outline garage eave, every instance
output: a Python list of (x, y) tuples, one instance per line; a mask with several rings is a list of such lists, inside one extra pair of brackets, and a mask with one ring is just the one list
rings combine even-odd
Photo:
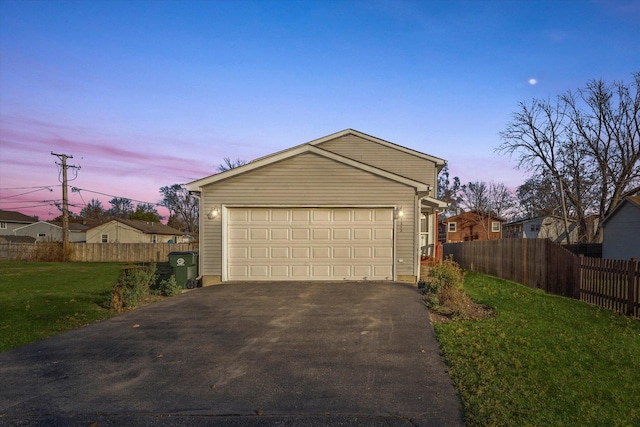
[(422, 204), (423, 206), (439, 208), (446, 208), (448, 205), (448, 203), (437, 199), (432, 197), (427, 196), (420, 199), (422, 200)]

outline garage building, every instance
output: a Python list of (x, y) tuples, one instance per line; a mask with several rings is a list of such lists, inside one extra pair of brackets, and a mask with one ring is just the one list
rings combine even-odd
[(436, 199), (437, 175), (445, 164), (444, 160), (373, 137), (354, 130), (348, 129), (251, 162), (245, 165), (189, 183), (188, 189), (200, 197), (200, 269), (204, 285), (235, 281), (378, 280), (417, 282), (419, 275), (419, 263), (421, 255), (432, 256), (437, 238), (436, 212), (446, 204)]

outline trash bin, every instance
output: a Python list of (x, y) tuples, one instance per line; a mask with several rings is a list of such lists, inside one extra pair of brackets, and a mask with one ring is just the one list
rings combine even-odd
[(198, 268), (198, 251), (187, 251), (185, 252), (172, 252), (168, 254), (170, 266), (172, 267), (176, 279), (176, 283), (183, 288), (192, 289), (197, 286)]

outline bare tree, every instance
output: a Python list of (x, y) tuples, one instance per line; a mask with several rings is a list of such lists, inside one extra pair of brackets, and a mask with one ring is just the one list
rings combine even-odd
[(130, 199), (121, 197), (113, 197), (108, 203), (112, 206), (108, 211), (108, 215), (115, 218), (129, 218), (132, 213), (134, 212), (133, 203)]
[(247, 161), (238, 158), (235, 160), (231, 160), (231, 158), (227, 157), (225, 157), (222, 163), (217, 166), (217, 171), (222, 172), (242, 166), (248, 163)]
[(166, 207), (170, 213), (168, 221), (168, 225), (185, 232), (198, 232), (199, 210), (199, 203), (197, 199), (191, 196), (186, 188), (179, 184), (162, 187), (159, 190), (163, 197), (159, 205)]
[(462, 186), (461, 206), (468, 211), (476, 211), (493, 215), (505, 219), (510, 219), (513, 217), (515, 205), (515, 198), (511, 191), (502, 183), (475, 181)]
[(497, 148), (498, 152), (518, 157), (518, 166), (531, 171), (538, 177), (545, 175), (556, 183), (568, 236), (568, 214), (572, 210), (579, 222), (581, 236), (586, 235), (586, 216), (594, 211), (601, 220), (626, 196), (640, 192), (640, 105), (640, 73), (633, 73), (634, 81), (630, 86), (620, 82), (608, 84), (601, 80), (590, 81), (585, 88), (559, 96), (555, 103), (534, 99), (530, 104), (522, 103), (501, 135), (502, 142)]
[(560, 209), (561, 203), (556, 185), (548, 175), (543, 174), (542, 176), (535, 176), (528, 179), (516, 189), (516, 200), (517, 211), (516, 215), (518, 219), (530, 219), (542, 216), (557, 215), (561, 214)]
[(448, 165), (445, 165), (438, 177), (438, 188), (437, 192), (439, 201), (440, 200), (448, 203), (447, 207), (443, 215), (445, 217), (456, 215), (461, 201), (461, 187), (460, 180), (457, 176), (450, 179), (450, 173), (449, 175)]

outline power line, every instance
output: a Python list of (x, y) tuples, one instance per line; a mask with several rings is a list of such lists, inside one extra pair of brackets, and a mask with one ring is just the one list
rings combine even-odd
[(124, 198), (129, 200), (133, 202), (153, 205), (156, 206), (164, 206), (160, 203), (156, 202), (150, 202), (133, 199), (132, 199), (125, 197), (112, 195), (96, 191), (89, 190), (76, 187), (72, 187), (72, 192), (75, 192), (80, 193), (80, 191), (84, 191), (90, 193), (97, 194), (113, 198)]
[(34, 186), (30, 187), (1, 187), (0, 190), (14, 190), (33, 189), (37, 188), (42, 189), (48, 189), (52, 187), (56, 187), (61, 186), (61, 184), (57, 184), (57, 185)]
[(8, 196), (2, 197), (0, 197), (0, 199), (5, 199), (9, 198), (16, 197), (32, 193), (47, 189), (48, 190), (52, 192), (54, 190), (50, 187), (42, 187), (44, 188), (39, 188), (35, 190), (25, 192)]

